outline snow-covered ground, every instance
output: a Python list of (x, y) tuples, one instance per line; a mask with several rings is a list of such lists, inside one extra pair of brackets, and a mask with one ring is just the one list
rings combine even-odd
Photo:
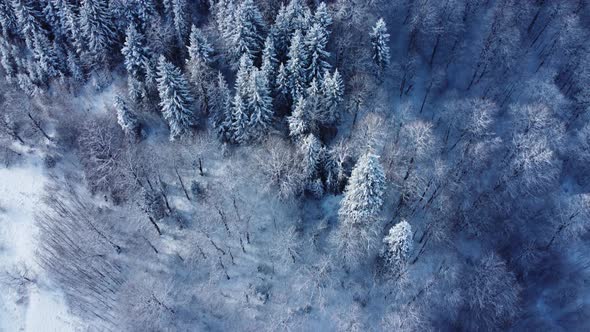
[[(35, 214), (43, 208), (41, 196), (46, 178), (43, 169), (42, 161), (38, 158), (31, 158), (25, 163), (8, 168), (0, 168), (0, 272), (4, 277), (0, 283), (0, 331), (10, 332), (15, 331), (58, 331), (63, 332), (80, 330), (77, 320), (69, 313), (63, 297), (55, 288), (50, 285), (44, 276), (35, 259), (37, 229), (35, 223)], [(26, 266), (31, 270), (30, 276), (34, 276), (35, 282), (23, 287), (17, 287), (6, 283), (5, 270), (11, 270), (15, 265)]]

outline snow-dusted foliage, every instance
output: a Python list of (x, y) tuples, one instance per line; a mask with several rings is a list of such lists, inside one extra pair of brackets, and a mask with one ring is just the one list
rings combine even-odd
[(170, 130), (170, 139), (175, 139), (185, 134), (194, 123), (193, 104), (193, 98), (188, 87), (188, 83), (182, 74), (180, 70), (171, 63), (166, 60), (164, 56), (160, 56), (158, 64), (158, 78), (157, 78), (160, 101), (161, 112), (168, 123)]
[(369, 0), (312, 1), (307, 0), (0, 0), (0, 331), (18, 331), (464, 331), (589, 331), (590, 173), (590, 2), (582, 1), (450, 0), (441, 1)]

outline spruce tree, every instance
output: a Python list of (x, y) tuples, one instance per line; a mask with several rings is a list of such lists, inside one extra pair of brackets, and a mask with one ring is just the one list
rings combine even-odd
[(27, 47), (32, 50), (33, 49), (34, 37), (35, 33), (40, 33), (42, 29), (42, 21), (40, 20), (41, 14), (34, 5), (34, 3), (28, 0), (11, 0), (12, 8), (16, 21), (17, 28), (19, 29), (21, 35), (24, 40)]
[[(116, 37), (111, 14), (106, 2), (101, 0), (82, 0), (79, 18), (80, 29), (85, 41), (86, 46), (93, 65), (102, 64), (108, 59), (108, 55)], [(86, 50), (79, 50), (81, 54)], [(78, 33), (76, 30), (74, 33)]]
[(307, 33), (304, 40), (307, 61), (305, 71), (306, 69), (307, 79), (310, 80), (315, 79), (320, 80), (324, 72), (331, 69), (331, 66), (328, 62), (330, 55), (326, 50), (328, 39), (328, 33), (319, 23), (315, 23)]
[(61, 72), (62, 65), (57, 55), (54, 47), (45, 35), (36, 31), (34, 32), (33, 51), (33, 56), (37, 64), (36, 69), (38, 77), (42, 82), (44, 84), (49, 83), (46, 81), (58, 76)]
[(274, 87), (275, 86), (277, 70), (279, 64), (276, 55), (275, 45), (274, 44), (273, 37), (270, 35), (266, 38), (262, 55), (262, 62), (261, 69), (269, 81), (269, 86)]
[(325, 3), (326, 2), (321, 2), (316, 9), (315, 13), (314, 14), (313, 23), (318, 24), (325, 30), (329, 33), (329, 29), (332, 24), (332, 18)]
[(289, 128), (289, 134), (294, 140), (298, 140), (304, 136), (309, 130), (308, 123), (309, 125), (309, 120), (307, 116), (307, 110), (306, 101), (304, 97), (300, 96), (296, 103), (293, 111), (291, 115), (287, 119), (288, 124)]
[(410, 253), (412, 249), (412, 229), (410, 224), (407, 221), (403, 220), (391, 227), (387, 236), (383, 239), (384, 247), (381, 255), (384, 260), (384, 263), (389, 272), (395, 275), (401, 272), (401, 271), (407, 262)]
[(236, 14), (235, 22), (233, 22), (232, 43), (234, 54), (234, 58), (239, 59), (243, 54), (247, 54), (251, 59), (255, 59), (260, 53), (262, 49), (264, 41), (264, 32), (266, 28), (260, 12), (253, 0), (245, 0), (238, 6)]
[(117, 95), (114, 103), (117, 114), (117, 121), (127, 137), (134, 139), (137, 137), (138, 132), (139, 128), (139, 124), (136, 115), (131, 112), (127, 105), (125, 101), (121, 96)]
[(307, 83), (305, 69), (306, 57), (301, 30), (297, 30), (291, 40), (291, 44), (289, 49), (287, 65), (286, 66), (286, 70), (289, 76), (289, 92), (293, 100), (296, 100), (303, 95)]
[(186, 44), (186, 39), (188, 35), (189, 31), (189, 23), (187, 17), (189, 12), (186, 0), (171, 0), (171, 5), (173, 25), (176, 33), (178, 45), (180, 49), (183, 49)]
[(193, 124), (193, 99), (190, 93), (188, 83), (182, 74), (179, 68), (175, 67), (172, 63), (168, 62), (163, 55), (159, 57), (158, 69), (158, 75), (157, 80), (160, 99), (160, 104), (164, 118), (168, 122), (170, 129), (170, 139), (173, 140), (181, 136), (188, 131)]
[(232, 104), (231, 127), (230, 126), (232, 142), (239, 144), (247, 142), (249, 140), (248, 131), (248, 126), (249, 118), (246, 110), (246, 106), (240, 94), (236, 93), (233, 100)]
[(324, 125), (333, 125), (339, 118), (340, 114), (339, 107), (344, 98), (344, 85), (340, 74), (336, 68), (333, 75), (328, 72), (324, 75), (322, 83), (323, 99), (321, 108), (322, 112), (319, 117), (319, 118)]
[(307, 134), (301, 141), (300, 151), (302, 152), (302, 164), (303, 172), (309, 184), (313, 183), (315, 179), (319, 178), (319, 174), (321, 167), (321, 162), (323, 158), (323, 151), (320, 140), (313, 134)]
[(217, 83), (212, 102), (212, 124), (217, 133), (218, 137), (223, 141), (231, 141), (231, 122), (232, 102), (230, 90), (223, 74), (219, 71), (217, 79)]
[(190, 36), (190, 43), (188, 47), (189, 59), (187, 59), (186, 65), (189, 79), (193, 86), (196, 94), (205, 114), (209, 113), (210, 99), (209, 95), (213, 89), (214, 84), (210, 83), (214, 80), (214, 75), (209, 65), (212, 61), (211, 56), (213, 50), (210, 44), (200, 29), (196, 28), (193, 24)]
[(388, 65), (390, 60), (390, 50), (388, 44), (390, 35), (388, 34), (386, 24), (382, 18), (377, 21), (370, 35), (372, 46), (373, 59), (379, 70), (379, 71), (383, 71)]
[(144, 36), (139, 32), (133, 24), (128, 27), (126, 34), (126, 40), (121, 51), (124, 57), (124, 62), (128, 75), (128, 84), (129, 94), (135, 104), (142, 99), (147, 97), (147, 89), (145, 84), (147, 71), (146, 69), (149, 64), (149, 57), (151, 52), (147, 46)]
[(375, 221), (380, 211), (383, 204), (383, 197), (385, 189), (385, 178), (384, 171), (379, 161), (379, 157), (371, 152), (367, 152), (357, 161), (345, 190), (344, 197), (341, 202), (338, 214), (341, 223), (351, 225), (365, 225)]
[(250, 138), (254, 140), (258, 140), (265, 136), (273, 119), (272, 99), (270, 95), (270, 90), (268, 80), (264, 72), (254, 69), (250, 78), (250, 97), (248, 101), (248, 107), (250, 116), (249, 127), (248, 129)]
[(284, 97), (287, 97), (289, 94), (289, 79), (288, 74), (286, 68), (283, 63), (280, 63), (279, 67), (277, 71), (276, 79), (275, 84), (276, 84), (277, 92)]

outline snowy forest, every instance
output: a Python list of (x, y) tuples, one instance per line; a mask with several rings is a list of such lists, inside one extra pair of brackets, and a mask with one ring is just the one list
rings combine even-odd
[(43, 0), (0, 0), (0, 331), (589, 331), (590, 325), (590, 2), (584, 0)]

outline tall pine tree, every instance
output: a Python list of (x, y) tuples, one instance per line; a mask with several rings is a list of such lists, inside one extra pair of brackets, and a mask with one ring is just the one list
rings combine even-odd
[(382, 18), (377, 21), (370, 35), (372, 46), (373, 59), (379, 70), (381, 72), (388, 66), (390, 59), (390, 49), (388, 45), (390, 35), (388, 34), (386, 24)]
[(193, 124), (193, 99), (190, 93), (188, 83), (182, 74), (179, 68), (175, 67), (172, 63), (168, 62), (163, 55), (159, 57), (158, 68), (158, 75), (157, 79), (158, 85), (158, 90), (160, 98), (160, 104), (164, 118), (168, 122), (170, 129), (170, 139), (173, 140), (185, 134)]

